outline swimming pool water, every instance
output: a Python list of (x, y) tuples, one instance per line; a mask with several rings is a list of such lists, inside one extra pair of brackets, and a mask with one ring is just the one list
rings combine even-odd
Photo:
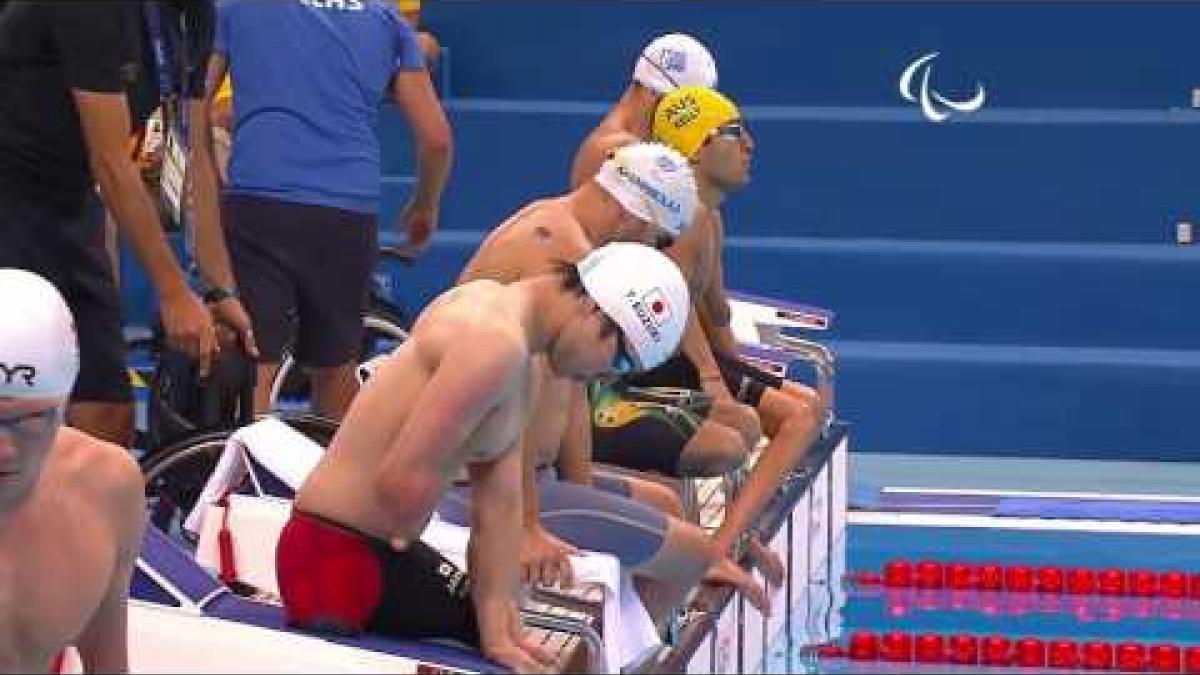
[(834, 556), (845, 556), (844, 580), (834, 588), (811, 588), (792, 614), (792, 644), (783, 635), (772, 642), (764, 672), (979, 672), (979, 667), (882, 663), (818, 657), (811, 648), (812, 636), (833, 635), (844, 645), (848, 636), (855, 631), (955, 634), (1058, 640), (1157, 643), (1170, 643), (1186, 647), (1200, 644), (1200, 599), (1059, 594), (1028, 592), (895, 588), (852, 581), (861, 572), (881, 573), (888, 561), (903, 559), (914, 563), (925, 560), (982, 564), (1131, 569), (1200, 573), (1200, 535), (1024, 530), (993, 528), (853, 524), (848, 528), (845, 545), (834, 548)]

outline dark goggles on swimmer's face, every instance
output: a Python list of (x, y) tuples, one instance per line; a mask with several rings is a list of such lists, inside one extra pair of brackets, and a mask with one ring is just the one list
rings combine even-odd
[(715, 138), (722, 137), (737, 141), (741, 140), (748, 132), (744, 123), (739, 120), (722, 125), (711, 130), (706, 137), (705, 144), (709, 143)]
[(619, 374), (627, 374), (636, 371), (638, 367), (636, 362), (630, 353), (626, 339), (622, 333), (618, 332), (616, 338), (616, 348), (611, 367), (614, 373)]
[(11, 417), (0, 417), (0, 431), (4, 431), (13, 436), (23, 438), (34, 438), (45, 434), (52, 429), (58, 421), (60, 409), (56, 407), (48, 409), (26, 413)]

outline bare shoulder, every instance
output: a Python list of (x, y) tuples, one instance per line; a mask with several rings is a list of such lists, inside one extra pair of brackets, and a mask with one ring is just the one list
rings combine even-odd
[(56, 460), (68, 484), (77, 487), (80, 494), (92, 505), (107, 509), (111, 513), (127, 516), (135, 511), (140, 512), (144, 507), (144, 480), (140, 468), (128, 451), (120, 446), (101, 440), (69, 427), (63, 427), (59, 433), (56, 452), (58, 456)]
[[(535, 234), (547, 247), (541, 258), (540, 263), (567, 262), (575, 262), (582, 259), (592, 250), (593, 246), (579, 221), (563, 199), (546, 201), (538, 216), (535, 230)], [(546, 271), (544, 264), (537, 264), (535, 271)]]
[(512, 295), (515, 291), (512, 286), (487, 279), (480, 279), (460, 285), (441, 298), (436, 310), (422, 317), (422, 339), (440, 346), (437, 350), (444, 358), (452, 354), (456, 362), (465, 359), (472, 363), (524, 362), (527, 356), (527, 348), (522, 327), (514, 316)]

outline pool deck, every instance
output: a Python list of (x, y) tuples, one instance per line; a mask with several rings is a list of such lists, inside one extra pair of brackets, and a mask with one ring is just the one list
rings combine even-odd
[(1113, 495), (1149, 495), (1200, 498), (1200, 463), (1033, 459), (998, 457), (930, 455), (852, 452), (849, 456), (851, 492), (884, 488), (914, 488), (1017, 491), (1034, 493), (1055, 492), (1086, 493)]

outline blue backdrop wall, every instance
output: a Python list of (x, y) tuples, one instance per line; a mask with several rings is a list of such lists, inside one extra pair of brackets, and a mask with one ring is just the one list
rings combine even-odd
[[(1191, 108), (1192, 88), (1200, 85), (1191, 32), (1200, 24), (1200, 5), (1141, 3), (902, 3), (682, 0), (675, 2), (429, 0), (425, 20), (449, 50), (447, 106), (456, 134), (457, 155), (436, 244), (415, 268), (397, 270), (393, 285), (406, 304), (417, 308), (449, 285), (483, 234), (525, 202), (564, 191), (573, 150), (625, 86), (637, 52), (654, 34), (689, 31), (709, 44), (720, 62), (721, 88), (741, 103), (756, 142), (754, 182), (729, 202), (728, 280), (737, 288), (825, 305), (839, 313), (829, 338), (841, 356), (840, 408), (855, 425), (856, 447), (872, 450), (1195, 460), (1200, 444), (1185, 418), (1200, 398), (1200, 323), (1193, 308), (1200, 295), (1200, 253), (1174, 242), (1176, 224), (1197, 217), (1198, 112)], [(929, 84), (947, 99), (965, 99), (980, 85), (987, 91), (983, 109), (934, 124), (900, 94), (897, 82), (908, 63), (934, 51)], [(411, 146), (402, 120), (386, 107), (379, 126), (385, 149), (385, 228), (406, 198), (408, 188), (393, 178), (412, 173)]]

